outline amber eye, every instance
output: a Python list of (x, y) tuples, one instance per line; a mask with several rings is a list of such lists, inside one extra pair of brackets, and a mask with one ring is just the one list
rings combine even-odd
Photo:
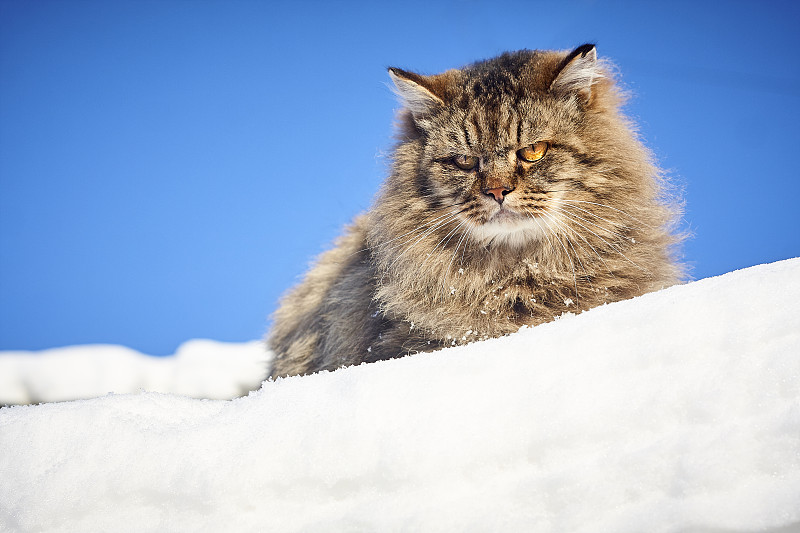
[(478, 163), (479, 158), (475, 156), (462, 155), (458, 155), (451, 158), (451, 161), (458, 167), (463, 170), (474, 170)]
[(544, 157), (549, 147), (548, 143), (544, 141), (540, 141), (521, 149), (516, 152), (519, 159), (528, 162), (534, 162)]

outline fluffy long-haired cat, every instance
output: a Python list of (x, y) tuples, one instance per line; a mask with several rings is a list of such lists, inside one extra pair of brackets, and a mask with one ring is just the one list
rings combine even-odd
[(523, 326), (547, 322), (566, 312), (579, 312), (605, 303), (626, 299), (676, 283), (682, 273), (671, 252), (678, 239), (670, 230), (677, 210), (665, 195), (662, 175), (620, 111), (621, 97), (607, 68), (597, 60), (595, 46), (588, 44), (569, 52), (522, 50), (429, 77), (391, 67), (388, 72), (404, 105), (399, 117), (399, 140), (392, 158), (391, 171), (372, 208), (354, 221), (332, 250), (322, 254), (302, 282), (283, 297), (267, 342), (275, 354), (271, 377), (294, 375), (402, 356), (511, 333)]

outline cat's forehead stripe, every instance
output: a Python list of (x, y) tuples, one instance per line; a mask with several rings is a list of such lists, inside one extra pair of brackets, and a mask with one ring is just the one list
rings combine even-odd
[(498, 57), (472, 64), (461, 70), (460, 91), (464, 97), (470, 97), (482, 100), (491, 100), (501, 95), (513, 96), (546, 90), (554, 74), (554, 70), (561, 58), (559, 54), (547, 53), (536, 51), (523, 50), (516, 52), (503, 54)]

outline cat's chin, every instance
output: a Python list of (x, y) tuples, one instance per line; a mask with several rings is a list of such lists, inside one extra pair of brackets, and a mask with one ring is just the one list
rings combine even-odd
[(482, 244), (502, 244), (512, 246), (524, 246), (545, 237), (545, 227), (544, 222), (531, 216), (524, 216), (506, 209), (501, 209), (492, 216), (487, 222), (471, 227), (471, 237)]

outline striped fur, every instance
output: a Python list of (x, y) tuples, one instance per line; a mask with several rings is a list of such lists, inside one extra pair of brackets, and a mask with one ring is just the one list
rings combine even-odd
[[(389, 175), (372, 208), (355, 220), (331, 250), (322, 254), (301, 283), (286, 294), (276, 314), (267, 344), (276, 353), (270, 376), (279, 377), (386, 359), (511, 333), (523, 326), (547, 322), (566, 312), (578, 312), (678, 283), (682, 269), (672, 256), (679, 239), (671, 229), (679, 209), (665, 193), (664, 177), (620, 110), (621, 98), (608, 68), (597, 60), (594, 45), (585, 45), (571, 52), (531, 51), (514, 52), (437, 75), (425, 76), (391, 68), (390, 74), (405, 108), (400, 112), (398, 138)], [(546, 155), (533, 163), (521, 158), (521, 148), (546, 141)], [(459, 157), (476, 165), (466, 170), (453, 162)]]

